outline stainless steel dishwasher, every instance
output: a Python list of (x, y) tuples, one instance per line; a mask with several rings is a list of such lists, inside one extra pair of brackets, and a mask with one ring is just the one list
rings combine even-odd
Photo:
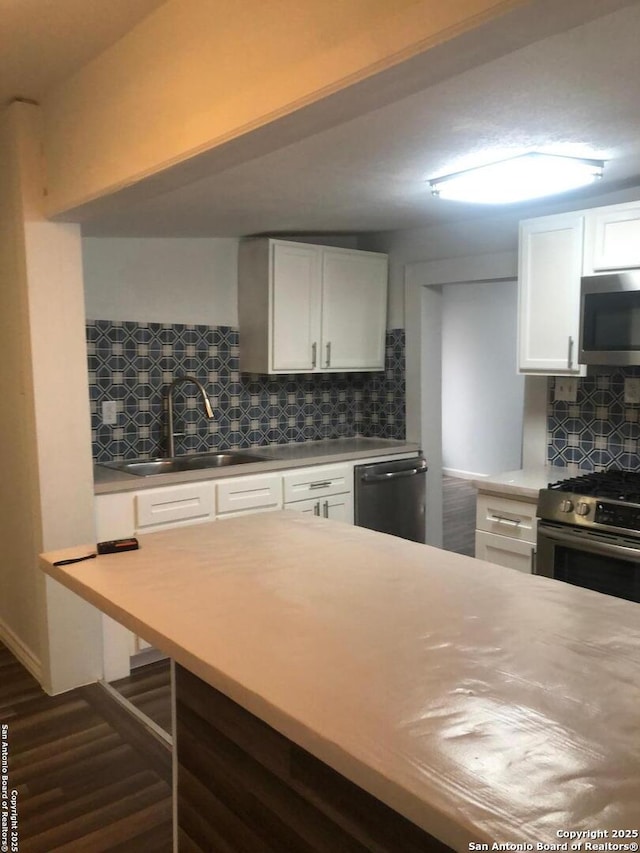
[(427, 464), (423, 456), (378, 463), (358, 465), (354, 467), (355, 481), (355, 524), (417, 542), (425, 543), (426, 478)]

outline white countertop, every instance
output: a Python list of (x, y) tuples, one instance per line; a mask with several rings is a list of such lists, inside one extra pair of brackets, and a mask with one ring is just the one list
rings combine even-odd
[(557, 482), (584, 473), (575, 468), (544, 466), (532, 466), (525, 469), (510, 471), (481, 478), (473, 479), (472, 484), (480, 492), (523, 498), (529, 500), (537, 500), (539, 490), (547, 487), (549, 483)]
[(272, 512), (140, 536), (141, 550), (56, 568), (51, 562), (86, 552), (80, 547), (44, 555), (44, 570), (360, 786), (459, 852), (476, 842), (558, 843), (557, 831), (637, 829), (640, 797), (640, 608), (636, 604), (349, 525), (288, 512)]
[(254, 462), (214, 469), (206, 469), (144, 477), (133, 475), (98, 465), (94, 465), (94, 494), (104, 494), (145, 489), (174, 484), (254, 474), (319, 464), (333, 464), (345, 461), (371, 458), (379, 456), (406, 453), (417, 453), (420, 448), (419, 444), (399, 440), (359, 437), (354, 437), (247, 448), (249, 452), (258, 454), (264, 459)]

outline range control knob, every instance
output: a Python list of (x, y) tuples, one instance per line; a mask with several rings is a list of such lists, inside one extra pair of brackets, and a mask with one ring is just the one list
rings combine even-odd
[(587, 503), (582, 501), (577, 504), (576, 511), (579, 516), (587, 516), (590, 511), (590, 505)]
[(574, 505), (572, 501), (568, 499), (563, 499), (560, 504), (560, 511), (562, 512), (569, 513), (573, 511)]

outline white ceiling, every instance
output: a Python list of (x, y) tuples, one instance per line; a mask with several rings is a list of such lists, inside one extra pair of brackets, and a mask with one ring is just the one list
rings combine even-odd
[[(640, 75), (640, 2), (631, 2), (612, 14), (539, 41), (390, 104), (240, 164), (217, 170), (208, 177), (167, 191), (154, 190), (82, 212), (83, 232), (94, 235), (164, 236), (230, 236), (270, 232), (362, 232), (422, 227), (450, 220), (486, 215), (486, 209), (431, 198), (426, 179), (531, 149), (606, 159), (605, 176), (596, 190), (598, 195), (640, 185), (640, 114), (638, 94)], [(137, 10), (139, 17), (160, 3), (149, 0), (108, 0), (110, 5)], [(57, 0), (52, 6), (85, 6), (88, 0)], [(42, 6), (35, 0), (19, 0), (28, 7)], [(589, 193), (576, 196), (587, 207)], [(535, 207), (527, 206), (525, 215), (535, 215)], [(0, 0), (0, 14), (8, 1)]]

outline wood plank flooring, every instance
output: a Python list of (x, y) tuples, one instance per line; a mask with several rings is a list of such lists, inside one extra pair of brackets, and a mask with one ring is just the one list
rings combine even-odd
[(172, 731), (170, 672), (170, 663), (168, 659), (144, 665), (134, 670), (129, 677), (111, 683), (112, 687), (156, 723), (170, 735)]
[(475, 536), (477, 491), (471, 484), (471, 480), (444, 476), (443, 481), (443, 549), (470, 556), (475, 556)]
[(92, 685), (50, 698), (4, 646), (0, 645), (0, 721), (7, 726), (9, 790), (16, 789), (20, 853), (142, 853), (171, 853), (172, 844), (171, 753), (137, 721), (109, 697), (99, 685)]

